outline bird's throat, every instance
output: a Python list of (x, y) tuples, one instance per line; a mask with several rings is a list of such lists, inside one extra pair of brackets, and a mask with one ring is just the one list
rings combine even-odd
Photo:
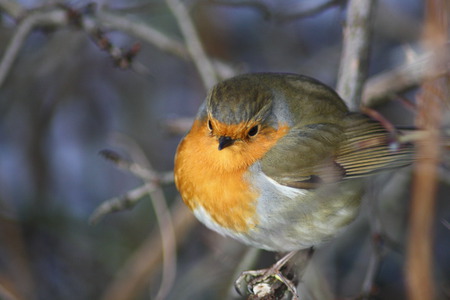
[(246, 232), (257, 225), (258, 221), (256, 217), (256, 201), (259, 195), (245, 178), (248, 167), (262, 157), (284, 133), (277, 135), (275, 129), (272, 135), (268, 135), (258, 143), (235, 145), (218, 151), (217, 141), (210, 136), (206, 126), (197, 120), (189, 133), (179, 145), (175, 161), (175, 183), (185, 203), (193, 210), (199, 207), (203, 208), (217, 224), (235, 232)]

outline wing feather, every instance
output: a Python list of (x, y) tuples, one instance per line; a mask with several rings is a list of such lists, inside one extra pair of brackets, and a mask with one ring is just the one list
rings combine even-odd
[(380, 123), (360, 114), (351, 113), (342, 121), (343, 125), (331, 124), (315, 124), (294, 128), (271, 149), (262, 161), (262, 169), (265, 174), (279, 183), (287, 186), (305, 189), (315, 188), (325, 182), (334, 182), (354, 178), (364, 177), (385, 170), (405, 166), (412, 163), (413, 145), (405, 144), (396, 146), (392, 139), (392, 134), (385, 129)]

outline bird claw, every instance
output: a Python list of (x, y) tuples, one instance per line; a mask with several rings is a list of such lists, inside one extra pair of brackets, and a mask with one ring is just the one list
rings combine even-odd
[(271, 267), (267, 269), (244, 271), (241, 274), (235, 282), (235, 290), (242, 296), (241, 290), (242, 282), (246, 282), (248, 292), (256, 297), (261, 298), (272, 295), (278, 294), (283, 285), (292, 295), (292, 300), (298, 300), (296, 285), (281, 272), (281, 269), (286, 263), (295, 253), (289, 253)]

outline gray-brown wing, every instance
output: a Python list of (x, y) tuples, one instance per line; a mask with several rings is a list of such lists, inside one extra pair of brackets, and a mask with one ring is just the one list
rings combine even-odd
[(401, 167), (412, 162), (413, 145), (396, 145), (392, 140), (391, 134), (378, 122), (372, 120), (362, 114), (349, 114), (343, 121), (341, 126), (334, 124), (315, 124), (293, 129), (273, 148), (269, 152), (262, 161), (262, 170), (265, 174), (281, 184), (298, 188), (314, 188), (325, 182), (336, 182), (340, 180), (367, 176), (386, 169)]

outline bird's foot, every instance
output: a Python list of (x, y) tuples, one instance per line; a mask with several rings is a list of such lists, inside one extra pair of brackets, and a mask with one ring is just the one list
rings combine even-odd
[(255, 299), (282, 299), (287, 289), (292, 295), (292, 300), (299, 300), (297, 293), (296, 284), (294, 284), (295, 275), (286, 267), (286, 263), (297, 253), (293, 251), (284, 256), (269, 268), (265, 269), (257, 270), (244, 271), (235, 282), (235, 287), (239, 294), (241, 294), (241, 287), (243, 282), (247, 282), (247, 289), (250, 294), (255, 296)]

